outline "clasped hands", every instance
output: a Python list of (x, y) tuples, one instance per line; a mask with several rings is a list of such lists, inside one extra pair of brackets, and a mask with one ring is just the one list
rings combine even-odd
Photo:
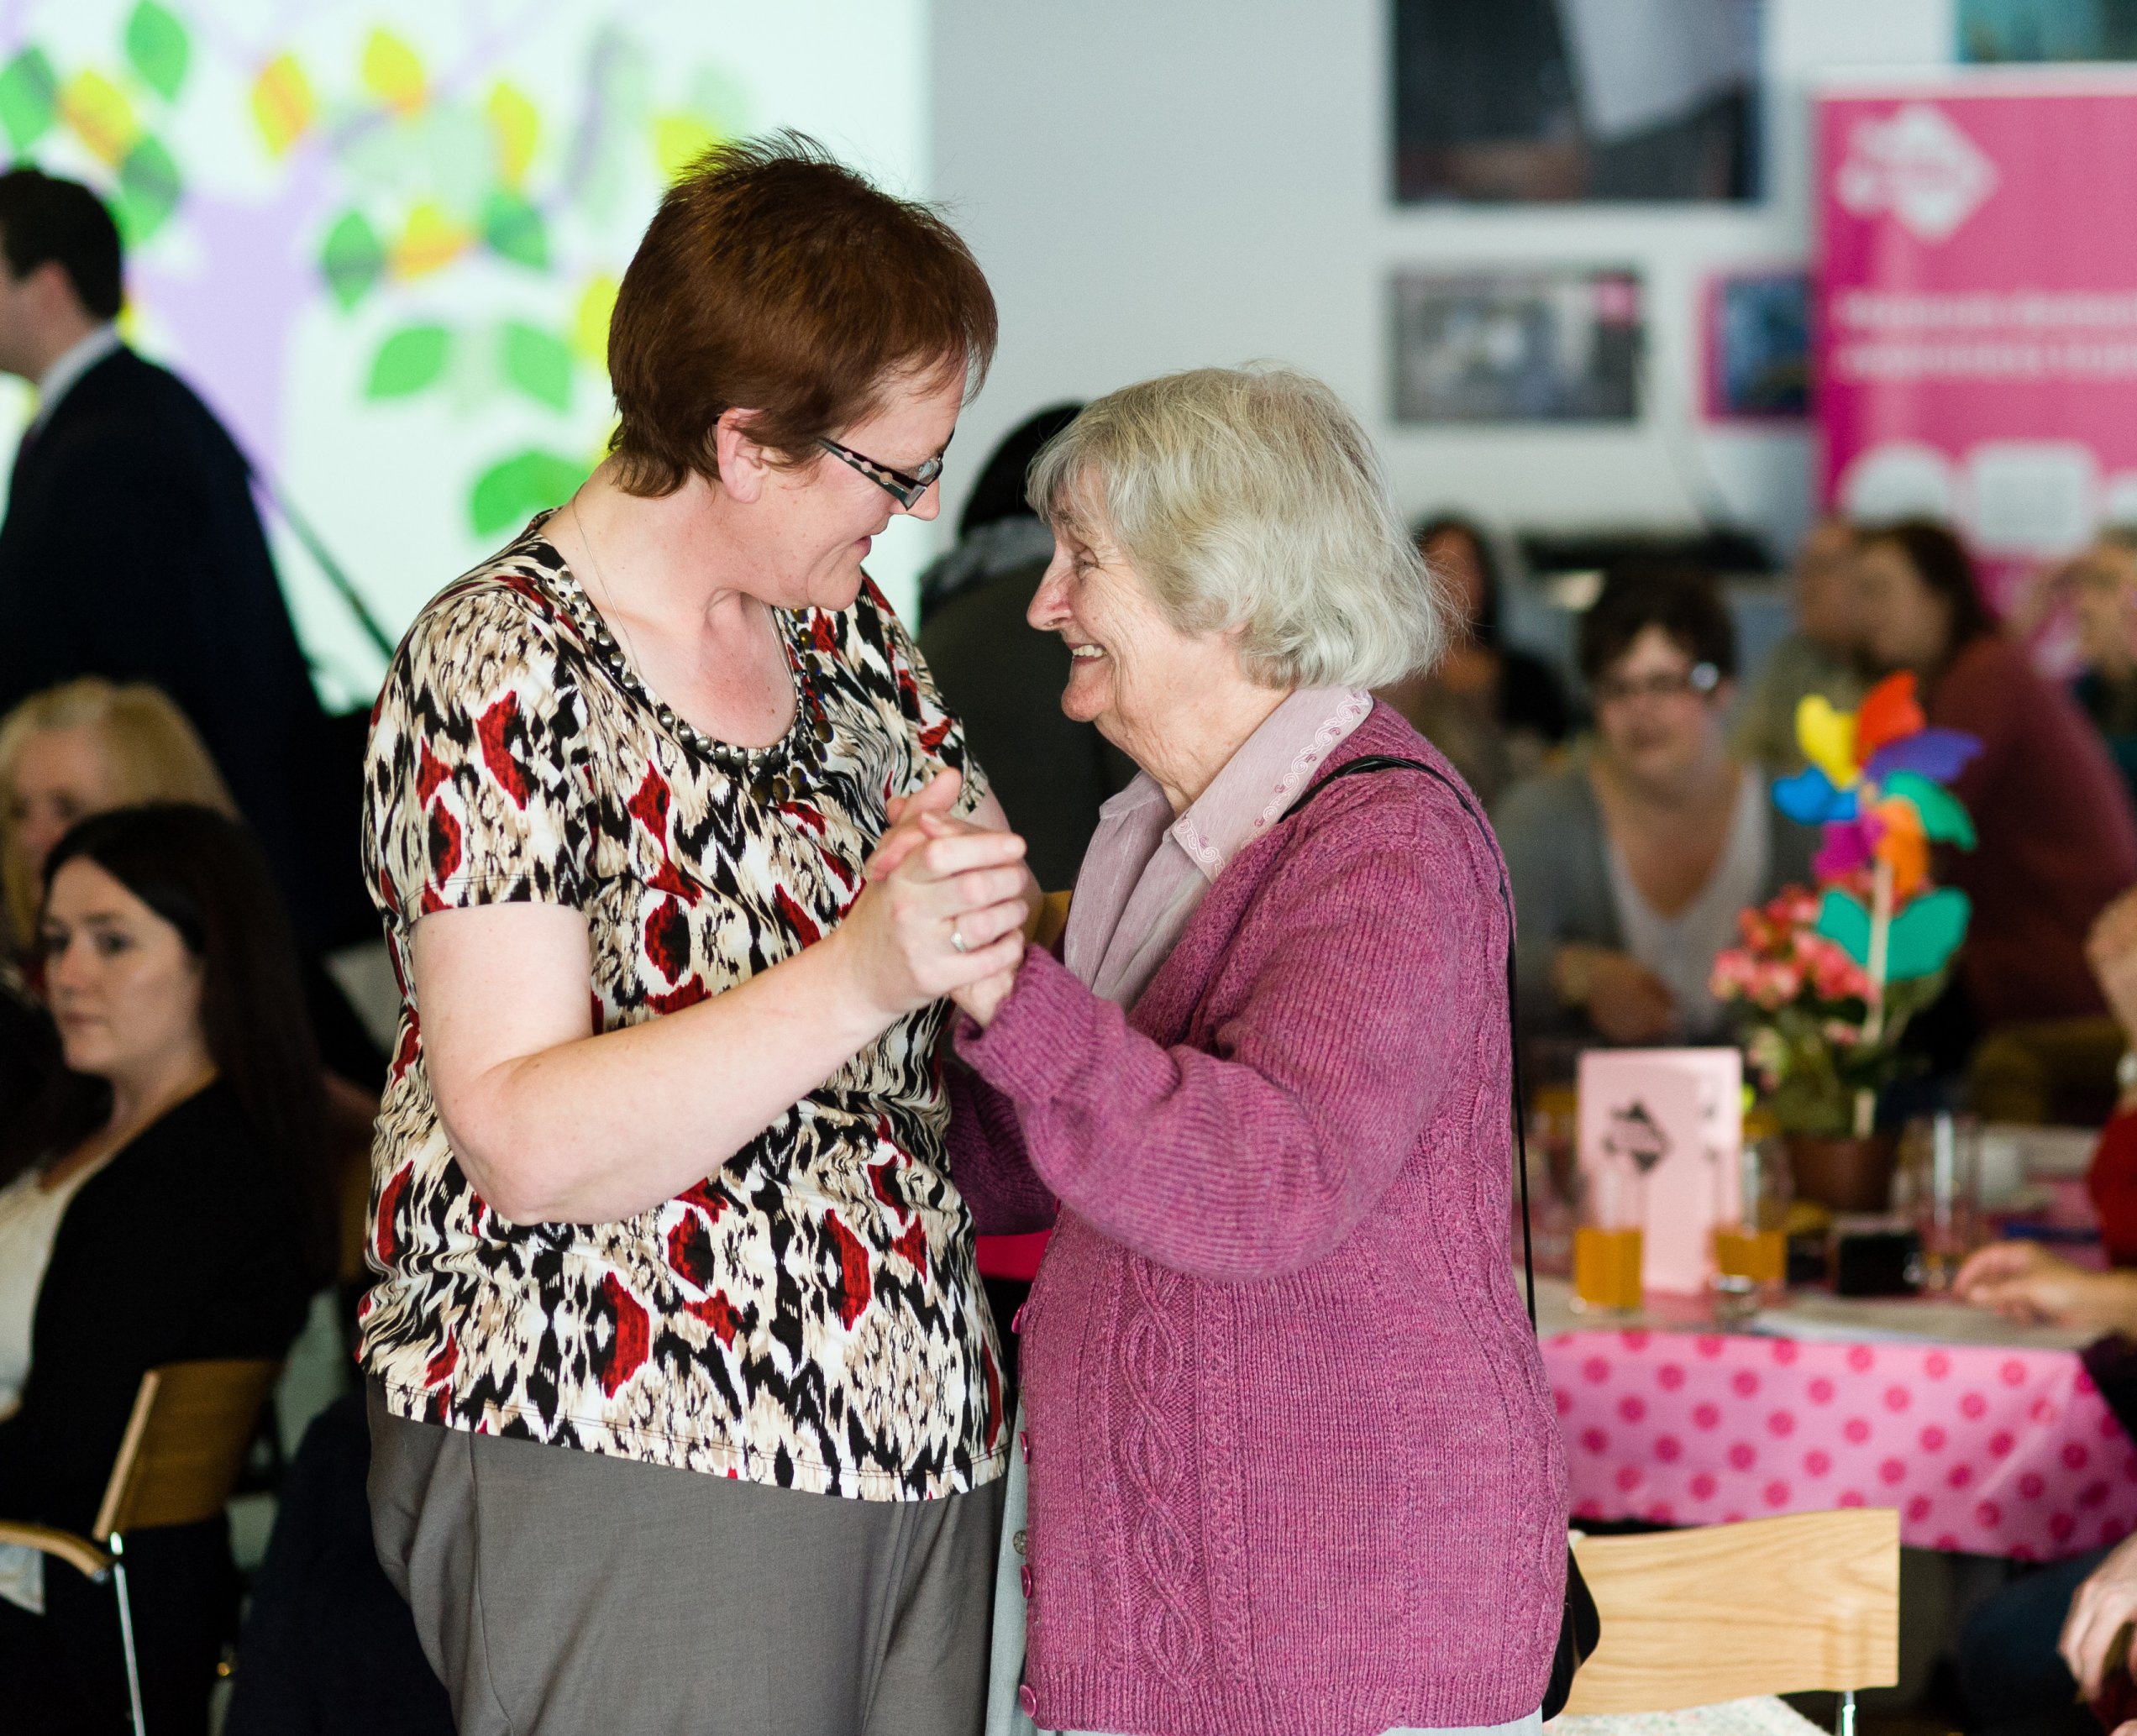
[(866, 884), (839, 931), (851, 948), (865, 989), (877, 1005), (896, 1018), (946, 995), (984, 1027), (1015, 984), (1035, 884), (1024, 864), (1025, 841), (1016, 834), (952, 817), (963, 780), (953, 770), (940, 774), (911, 797), (892, 797), (886, 809), (890, 826), (866, 865)]

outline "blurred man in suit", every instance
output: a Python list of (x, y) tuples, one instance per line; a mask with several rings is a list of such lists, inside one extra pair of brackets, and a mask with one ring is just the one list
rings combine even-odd
[(307, 947), (333, 944), (354, 885), (355, 787), (341, 792), (323, 715), (282, 595), (252, 496), (249, 463), (210, 410), (185, 383), (127, 349), (114, 326), (123, 300), (121, 239), (108, 210), (87, 187), (24, 167), (0, 174), (0, 369), (37, 386), (39, 406), (16, 456), (0, 538), (0, 715), (28, 695), (79, 674), (153, 681), (170, 694), (196, 726), (265, 846)]

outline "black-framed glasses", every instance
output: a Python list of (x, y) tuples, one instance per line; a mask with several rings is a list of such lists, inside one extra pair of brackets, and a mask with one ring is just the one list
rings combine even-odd
[(1594, 697), (1599, 704), (1614, 704), (1640, 698), (1666, 700), (1692, 695), (1705, 697), (1714, 692), (1721, 679), (1717, 665), (1704, 660), (1681, 672), (1660, 672), (1641, 678), (1604, 677), (1594, 684)]
[(817, 444), (877, 485), (896, 499), (902, 508), (910, 511), (939, 477), (943, 468), (948, 446), (921, 464), (916, 472), (909, 474), (889, 466), (827, 438), (818, 438)]

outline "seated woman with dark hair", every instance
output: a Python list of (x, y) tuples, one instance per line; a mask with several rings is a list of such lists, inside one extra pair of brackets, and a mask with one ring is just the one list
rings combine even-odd
[(1518, 964), (1525, 1020), (1533, 1033), (1628, 1044), (1713, 1037), (1724, 1015), (1707, 985), (1715, 956), (1736, 941), (1738, 912), (1808, 875), (1812, 837), (1773, 810), (1764, 775), (1732, 758), (1724, 733), (1737, 663), (1734, 627), (1710, 579), (1690, 569), (1636, 566), (1615, 572), (1580, 625), (1579, 656), (1597, 721), (1592, 744), (1569, 766), (1512, 789), (1495, 816), (1519, 910)]
[[(1972, 1030), (2103, 1014), (2105, 1007), (2084, 957), (2087, 931), (2110, 899), (2137, 879), (2137, 831), (2128, 794), (2103, 746), (2067, 692), (2033, 669), (2022, 648), (1998, 631), (1981, 598), (1968, 557), (1948, 529), (1917, 519), (1865, 532), (1856, 565), (1859, 628), (1865, 653), (1881, 671), (1910, 670), (1917, 676), (1929, 723), (1977, 737), (1982, 749), (1952, 784), (1975, 821), (1980, 842), (1972, 853), (1942, 852), (1935, 873), (1972, 899), (1972, 921), (1956, 968)], [(1941, 1045), (1956, 1057), (1966, 1045), (1949, 1036)]]
[(1501, 633), (1503, 564), (1489, 535), (1473, 520), (1447, 513), (1425, 521), (1412, 533), (1416, 548), (1446, 590), (1457, 625), (1454, 641), (1438, 666), (1387, 689), (1382, 695), (1448, 757), (1477, 794), (1490, 805), (1515, 779), (1534, 774), (1569, 732), (1571, 711), (1559, 677), (1542, 658), (1504, 643)]
[[(309, 1293), (330, 1271), (332, 1240), (318, 1172), (321, 1078), (286, 920), (260, 851), (237, 822), (202, 807), (172, 805), (116, 810), (77, 824), (50, 853), (39, 930), (45, 983), (67, 1071), (58, 1078), (50, 1145), (0, 1195), (0, 1516), (87, 1532), (144, 1371), (169, 1361), (282, 1356), (302, 1323)], [(113, 1589), (25, 1550), (0, 1550), (0, 1673), (12, 1733), (116, 1727), (126, 1714), (127, 1691)], [(236, 1595), (226, 1524), (220, 1520), (129, 1538), (127, 1555), (146, 1723), (160, 1733), (202, 1731), (218, 1649), (231, 1628)]]

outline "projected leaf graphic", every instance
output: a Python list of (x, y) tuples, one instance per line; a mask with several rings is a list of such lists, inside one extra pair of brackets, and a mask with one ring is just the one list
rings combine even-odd
[(144, 81), (166, 101), (176, 101), (185, 78), (191, 58), (191, 42), (185, 27), (175, 15), (151, 0), (140, 0), (130, 16), (125, 30), (124, 48), (129, 62)]
[(591, 467), (546, 451), (529, 448), (491, 465), (476, 481), (470, 501), (470, 522), (478, 536), (489, 537), (518, 526), (538, 511), (568, 498), (585, 479)]
[(299, 61), (293, 54), (286, 52), (271, 60), (260, 73), (253, 86), (250, 101), (255, 122), (271, 155), (281, 158), (307, 133), (315, 120), (318, 110), (317, 98)]
[(501, 335), (504, 374), (510, 383), (525, 395), (559, 412), (570, 409), (574, 360), (570, 348), (559, 338), (546, 332), (514, 321), (503, 326)]
[(58, 80), (43, 50), (32, 47), (15, 55), (0, 71), (0, 122), (16, 151), (24, 150), (45, 136), (53, 124), (58, 112)]
[(451, 333), (440, 324), (407, 327), (391, 334), (375, 355), (365, 393), (372, 401), (410, 396), (434, 383), (444, 375), (450, 353)]
[(134, 245), (148, 240), (170, 218), (181, 201), (182, 187), (178, 168), (170, 153), (156, 138), (143, 136), (127, 154), (120, 165), (119, 185), (121, 197), (118, 214), (128, 244)]

